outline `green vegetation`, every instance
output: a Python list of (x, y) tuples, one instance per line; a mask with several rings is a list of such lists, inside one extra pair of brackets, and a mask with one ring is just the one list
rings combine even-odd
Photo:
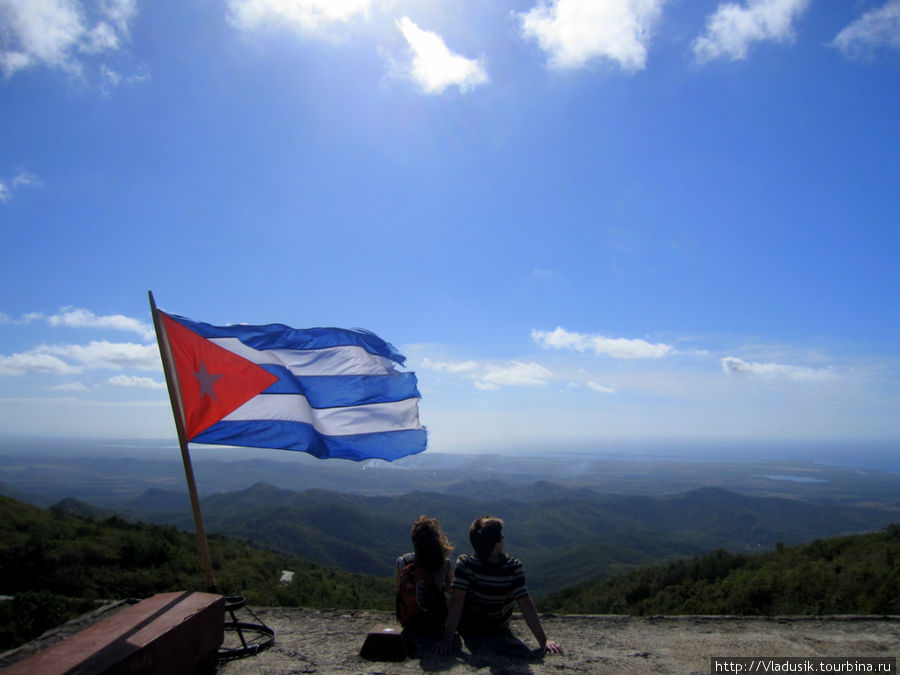
[[(11, 648), (72, 617), (92, 608), (98, 599), (143, 598), (158, 592), (181, 590), (205, 590), (195, 535), (178, 531), (175, 527), (128, 522), (117, 515), (97, 520), (67, 514), (58, 509), (47, 511), (0, 495), (0, 594), (15, 597), (0, 603), (0, 650)], [(393, 581), (329, 568), (218, 536), (211, 536), (208, 541), (219, 593), (245, 596), (250, 605), (391, 609), (393, 598)], [(293, 570), (295, 575), (291, 584), (280, 584), (281, 570)]]
[[(657, 497), (609, 495), (542, 482), (513, 489), (494, 483), (482, 484), (483, 500), (457, 495), (415, 491), (399, 496), (374, 497), (317, 490), (295, 492), (260, 483), (242, 491), (213, 495), (201, 501), (207, 529), (324, 565), (382, 577), (392, 574), (392, 561), (409, 547), (409, 526), (422, 513), (438, 519), (458, 554), (469, 552), (468, 529), (474, 517), (487, 513), (505, 519), (506, 551), (524, 561), (529, 589), (537, 598), (579, 583), (608, 578), (650, 564), (704, 553), (719, 547), (731, 551), (758, 551), (773, 548), (778, 541), (792, 545), (820, 538), (877, 530), (897, 520), (897, 511), (811, 503), (796, 499), (748, 496), (716, 488), (704, 488), (682, 494)], [(171, 510), (163, 491), (146, 493), (120, 510), (133, 518), (191, 529), (192, 518), (185, 495), (174, 494), (185, 507)]]
[[(825, 539), (791, 548), (775, 544), (779, 535), (788, 543), (814, 531), (859, 531), (876, 519), (866, 511), (815, 506), (796, 500), (755, 498), (709, 489), (658, 499), (577, 493), (549, 484), (533, 485), (529, 500), (477, 503), (465, 498), (417, 492), (398, 498), (370, 498), (317, 491), (294, 493), (260, 485), (246, 491), (209, 499), (204, 506), (220, 528), (289, 551), (302, 550), (345, 566), (388, 568), (392, 557), (408, 547), (408, 525), (419, 512), (437, 515), (464, 552), (465, 531), (472, 513), (484, 509), (507, 517), (510, 551), (524, 559), (532, 591), (595, 579), (552, 594), (539, 603), (541, 609), (569, 613), (782, 615), (787, 614), (900, 614), (900, 525), (891, 525), (885, 532)], [(195, 537), (172, 526), (132, 522), (71, 499), (47, 511), (0, 495), (0, 594), (13, 597), (0, 603), (0, 650), (9, 648), (95, 606), (102, 599), (140, 598), (164, 591), (205, 589)], [(251, 605), (392, 609), (393, 579), (343, 571), (214, 534), (208, 539), (219, 592), (245, 596)], [(635, 569), (639, 565), (709, 549), (709, 540), (737, 551), (751, 543), (776, 547), (774, 551), (754, 555), (717, 551), (697, 558)], [(292, 583), (280, 584), (281, 569), (295, 572)]]
[(26, 642), (40, 635), (47, 630), (63, 623), (73, 617), (88, 612), (96, 606), (91, 600), (64, 597), (45, 591), (25, 591), (17, 594), (12, 599), (0, 602), (0, 652)]
[(884, 532), (819, 540), (792, 548), (778, 545), (774, 551), (752, 555), (731, 554), (721, 550), (689, 560), (647, 567), (606, 581), (587, 583), (549, 595), (541, 604), (541, 609), (567, 613), (579, 613), (651, 615), (664, 614), (787, 615), (860, 614), (900, 614), (900, 525), (891, 525)]

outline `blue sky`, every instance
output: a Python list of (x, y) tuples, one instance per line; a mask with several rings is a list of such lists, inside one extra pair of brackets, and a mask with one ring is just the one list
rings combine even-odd
[(822, 0), (524, 0), (478, 3), (449, 0), (157, 0), (0, 0), (0, 426), (6, 433), (75, 436), (175, 437), (150, 322), (146, 291), (152, 289), (161, 308), (203, 321), (366, 327), (397, 345), (418, 375), (431, 449), (443, 451), (614, 442), (621, 439), (900, 439), (900, 274), (900, 0), (829, 2)]

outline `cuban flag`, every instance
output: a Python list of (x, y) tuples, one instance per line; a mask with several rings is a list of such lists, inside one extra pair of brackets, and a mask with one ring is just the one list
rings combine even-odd
[(419, 423), (417, 378), (414, 373), (396, 370), (406, 360), (394, 347), (369, 331), (357, 329), (322, 328), (298, 329), (279, 324), (215, 326), (159, 311), (176, 373), (186, 440), (194, 443), (273, 448), (306, 452), (320, 458), (366, 459), (377, 458), (389, 461), (426, 450), (426, 429)]

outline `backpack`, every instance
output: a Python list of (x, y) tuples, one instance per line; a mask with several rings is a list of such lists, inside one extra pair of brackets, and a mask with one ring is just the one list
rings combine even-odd
[(447, 613), (447, 604), (445, 596), (435, 583), (434, 576), (423, 569), (413, 561), (404, 566), (400, 573), (395, 605), (397, 618), (402, 627), (432, 627), (440, 629), (446, 619)]

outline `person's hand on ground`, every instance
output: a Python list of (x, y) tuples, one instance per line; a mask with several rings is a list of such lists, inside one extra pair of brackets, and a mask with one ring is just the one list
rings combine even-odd
[(551, 653), (562, 653), (563, 650), (560, 644), (554, 641), (547, 641), (544, 647), (544, 651)]
[(452, 651), (455, 635), (451, 635), (449, 636), (445, 636), (438, 642), (434, 645), (434, 653), (441, 655), (449, 654)]

